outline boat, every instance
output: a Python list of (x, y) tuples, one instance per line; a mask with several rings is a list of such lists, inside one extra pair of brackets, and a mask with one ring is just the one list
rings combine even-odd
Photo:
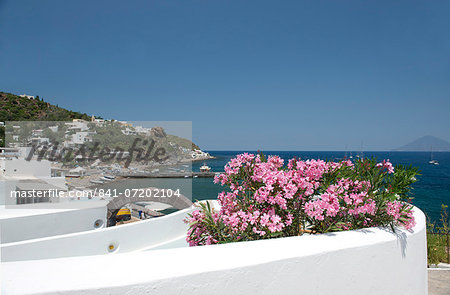
[(433, 157), (432, 146), (430, 152), (430, 157), (429, 164), (434, 165), (439, 165), (439, 162), (437, 160), (433, 159)]
[(93, 179), (89, 181), (92, 183), (97, 184), (102, 184), (105, 182), (101, 180), (95, 180)]
[(203, 164), (200, 168), (200, 172), (209, 172), (211, 171), (211, 167), (210, 167), (205, 164)]
[(429, 164), (435, 165), (439, 165), (439, 162), (436, 160), (431, 160), (430, 159)]

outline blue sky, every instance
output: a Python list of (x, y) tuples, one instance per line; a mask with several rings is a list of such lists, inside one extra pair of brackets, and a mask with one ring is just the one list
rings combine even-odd
[(0, 90), (20, 94), (40, 95), (50, 102), (74, 110), (120, 120), (139, 121), (192, 121), (193, 140), (204, 149), (321, 150), (360, 150), (362, 144), (364, 150), (389, 150), (429, 133), (450, 141), (450, 1), (216, 1), (212, 0), (182, 1), (0, 1)]

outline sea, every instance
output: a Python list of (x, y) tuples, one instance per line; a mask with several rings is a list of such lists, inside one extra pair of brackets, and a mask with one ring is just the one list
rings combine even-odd
[[(365, 152), (325, 151), (262, 151), (266, 155), (277, 155), (284, 159), (286, 164), (289, 159), (295, 157), (303, 159), (312, 159), (335, 160), (352, 157), (355, 159), (357, 156), (370, 158), (373, 157), (380, 161), (388, 159), (395, 165), (400, 164), (407, 165), (411, 165), (419, 168), (421, 174), (417, 176), (417, 181), (413, 186), (412, 196), (413, 198), (412, 203), (423, 211), (427, 216), (429, 222), (440, 224), (440, 213), (442, 204), (450, 205), (450, 152), (433, 152), (432, 158), (438, 161), (440, 165), (433, 165), (429, 163), (431, 154), (427, 152)], [(184, 195), (194, 200), (216, 199), (218, 194), (226, 188), (213, 183), (213, 178), (187, 178), (185, 179), (127, 179), (126, 181), (118, 182), (111, 184), (116, 188), (142, 188), (152, 186), (162, 188), (180, 189)], [(199, 171), (201, 166), (205, 164), (209, 166), (213, 172), (222, 172), (227, 162), (238, 154), (246, 152), (253, 153), (257, 153), (257, 151), (208, 151), (214, 159), (205, 160), (192, 163), (192, 171)]]

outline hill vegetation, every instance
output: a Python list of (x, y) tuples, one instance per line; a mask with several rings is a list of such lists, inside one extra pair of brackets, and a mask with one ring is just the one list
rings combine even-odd
[(0, 122), (11, 121), (26, 121), (30, 120), (51, 121), (68, 121), (74, 119), (83, 119), (88, 120), (91, 118), (87, 114), (68, 110), (48, 103), (38, 96), (34, 99), (32, 99), (8, 93), (0, 92)]
[[(44, 101), (44, 99), (37, 96), (33, 99), (27, 97), (23, 97), (10, 93), (0, 92), (0, 122), (13, 121), (27, 121), (31, 120), (46, 121), (70, 121), (73, 119), (82, 119), (89, 120), (90, 116), (84, 113), (76, 112), (72, 111), (56, 106)], [(5, 132), (4, 127), (0, 127), (0, 146), (4, 146)]]
[[(37, 96), (34, 99), (13, 94), (10, 93), (0, 92), (0, 122), (15, 121), (71, 121), (74, 119), (82, 119), (88, 121), (91, 119), (90, 115), (65, 109), (56, 105), (56, 106), (44, 101), (44, 99)], [(99, 129), (95, 140), (102, 140), (108, 144), (113, 138), (122, 140), (115, 140), (117, 141), (122, 141), (125, 149), (132, 142), (134, 138), (126, 137), (120, 130), (120, 128), (115, 128), (113, 133), (104, 134), (106, 131)], [(189, 140), (173, 135), (167, 135), (167, 140), (180, 146), (190, 149), (201, 149)], [(0, 146), (4, 146), (5, 142), (5, 128), (0, 125)], [(45, 136), (51, 139), (57, 135), (51, 132)], [(60, 134), (60, 136), (64, 136), (64, 134)], [(115, 138), (112, 134), (116, 134)]]

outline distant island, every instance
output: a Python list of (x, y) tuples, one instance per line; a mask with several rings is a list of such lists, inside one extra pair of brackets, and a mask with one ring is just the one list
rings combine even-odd
[(450, 144), (448, 141), (432, 136), (428, 135), (420, 138), (400, 147), (393, 149), (393, 151), (413, 151), (432, 152), (430, 151), (439, 152), (450, 152)]

